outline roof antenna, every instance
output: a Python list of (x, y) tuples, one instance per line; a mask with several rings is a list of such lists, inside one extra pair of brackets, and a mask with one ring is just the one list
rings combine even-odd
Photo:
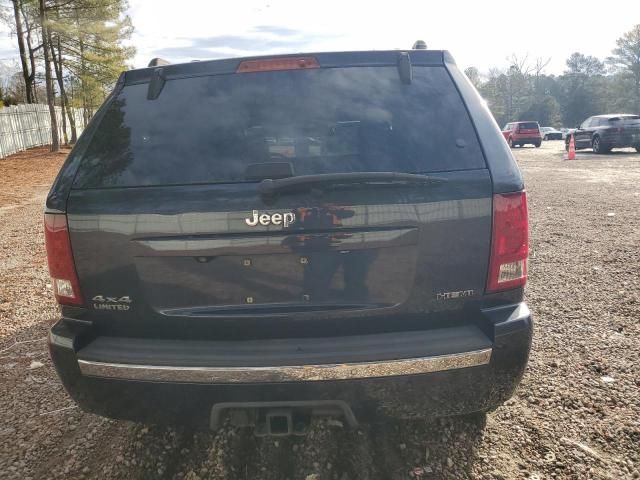
[(410, 57), (408, 52), (399, 52), (397, 68), (401, 81), (405, 84), (411, 84), (412, 80), (412, 66)]
[(415, 50), (425, 50), (427, 49), (427, 45), (425, 41), (421, 40), (418, 40), (413, 44), (412, 49)]

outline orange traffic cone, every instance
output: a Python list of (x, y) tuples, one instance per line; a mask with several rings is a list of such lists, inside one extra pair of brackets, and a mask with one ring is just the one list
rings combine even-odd
[(576, 158), (575, 141), (574, 136), (575, 135), (571, 134), (569, 142), (568, 153), (566, 157), (564, 158), (567, 160), (575, 160)]

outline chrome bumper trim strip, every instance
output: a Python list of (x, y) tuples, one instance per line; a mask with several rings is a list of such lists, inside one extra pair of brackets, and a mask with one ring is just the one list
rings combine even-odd
[(94, 377), (144, 381), (211, 384), (260, 383), (274, 383), (304, 381), (320, 381), (373, 378), (405, 375), (422, 374), (485, 365), (490, 361), (492, 349), (484, 349), (468, 352), (438, 356), (369, 362), (291, 366), (237, 367), (216, 367), (162, 366), (106, 363), (83, 360), (78, 361), (80, 369), (83, 375)]

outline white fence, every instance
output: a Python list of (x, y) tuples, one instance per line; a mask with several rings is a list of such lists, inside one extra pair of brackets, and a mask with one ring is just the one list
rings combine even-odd
[[(0, 159), (12, 154), (33, 147), (51, 144), (51, 124), (48, 106), (41, 104), (24, 104), (0, 109)], [(74, 113), (77, 132), (78, 136), (81, 132), (83, 123), (82, 111), (78, 109), (71, 109)], [(62, 114), (61, 107), (55, 107), (56, 111), (60, 142), (64, 139), (62, 128)], [(67, 120), (67, 135), (71, 140), (71, 128)]]

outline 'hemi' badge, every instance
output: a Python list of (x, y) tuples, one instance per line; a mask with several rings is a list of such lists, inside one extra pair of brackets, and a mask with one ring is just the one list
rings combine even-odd
[(438, 293), (436, 295), (437, 300), (445, 300), (454, 299), (473, 296), (475, 294), (474, 290), (465, 290), (461, 291), (444, 292)]

